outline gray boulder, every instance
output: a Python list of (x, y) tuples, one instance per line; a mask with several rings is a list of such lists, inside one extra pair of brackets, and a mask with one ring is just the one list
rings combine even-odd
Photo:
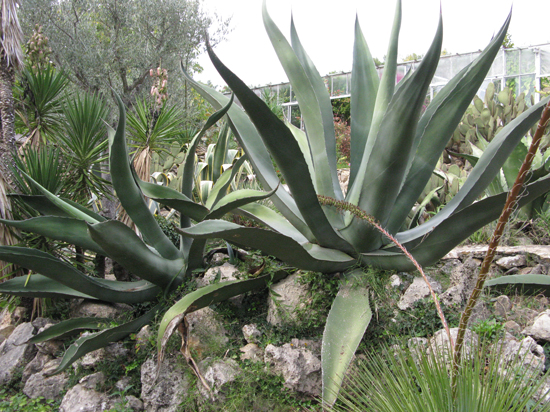
[(291, 343), (287, 343), (280, 347), (269, 344), (265, 349), (264, 362), (269, 365), (269, 370), (276, 374), (282, 375), (285, 381), (285, 387), (295, 391), (307, 394), (313, 396), (320, 396), (321, 392), (321, 358), (303, 345)]
[(550, 310), (546, 310), (538, 315), (534, 320), (531, 326), (527, 327), (522, 333), (526, 335), (530, 336), (537, 340), (550, 341)]
[(290, 324), (299, 323), (299, 317), (297, 311), (306, 307), (310, 301), (308, 295), (309, 289), (309, 285), (299, 283), (300, 274), (296, 273), (288, 277), (272, 286), (268, 304), (268, 310), (267, 321), (273, 325), (280, 325), (286, 323)]
[(480, 264), (479, 260), (469, 257), (463, 264), (454, 266), (451, 272), (450, 281), (450, 286), (445, 292), (440, 295), (440, 299), (442, 303), (448, 306), (451, 305), (462, 305), (469, 296), (474, 287), (477, 278), (478, 268)]
[(205, 385), (198, 384), (199, 390), (203, 396), (213, 401), (223, 401), (224, 398), (223, 393), (224, 386), (229, 383), (234, 381), (238, 375), (242, 372), (236, 361), (232, 359), (214, 360), (211, 358), (207, 358), (199, 363), (199, 371), (210, 388), (210, 392), (203, 386)]
[(141, 366), (141, 381), (142, 385), (141, 398), (144, 404), (145, 410), (149, 412), (174, 412), (178, 411), (178, 406), (189, 391), (189, 383), (187, 379), (185, 370), (189, 366), (184, 366), (181, 362), (181, 358), (174, 356), (167, 355), (162, 364), (159, 374), (158, 379), (155, 380), (157, 372), (157, 364), (156, 359), (150, 358)]
[(51, 376), (46, 375), (56, 369), (62, 360), (60, 359), (55, 359), (50, 361), (44, 366), (43, 370), (30, 376), (23, 389), (24, 393), (31, 398), (43, 397), (46, 399), (52, 399), (56, 400), (60, 399), (61, 392), (64, 390), (69, 378), (65, 372), (64, 372)]
[(34, 334), (35, 330), (31, 323), (23, 323), (16, 327), (12, 333), (0, 346), (0, 386), (8, 383), (13, 379), (17, 371), (21, 371), (28, 362), (32, 360), (36, 352), (35, 344), (26, 343)]
[(7, 308), (0, 312), (0, 344), (7, 339), (15, 329), (18, 324), (22, 322), (26, 315), (27, 309), (23, 307), (16, 307), (12, 313)]
[(80, 317), (87, 317), (108, 318), (115, 319), (123, 315), (129, 311), (133, 311), (132, 307), (126, 304), (116, 303), (109, 303), (85, 300), (81, 300), (74, 304), (71, 310), (71, 317), (77, 318)]
[(86, 376), (79, 381), (79, 383), (67, 391), (61, 403), (59, 411), (62, 412), (90, 412), (107, 411), (115, 406), (116, 402), (116, 399), (110, 397), (106, 394), (95, 390), (97, 384), (102, 382), (105, 380), (105, 376), (100, 372), (95, 374)]
[[(429, 288), (425, 281), (423, 277), (416, 277), (412, 283), (401, 297), (398, 303), (398, 308), (402, 310), (406, 310), (412, 308), (415, 302), (430, 296)], [(427, 276), (429, 282), (436, 293), (441, 293), (442, 287), (440, 283), (431, 278), (432, 277)]]

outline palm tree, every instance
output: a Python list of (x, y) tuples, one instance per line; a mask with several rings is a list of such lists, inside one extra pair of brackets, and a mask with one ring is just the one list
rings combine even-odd
[[(13, 186), (9, 165), (13, 163), (13, 154), (15, 150), (14, 111), (12, 88), (14, 81), (14, 73), (16, 68), (21, 67), (23, 60), (21, 47), (23, 40), (23, 34), (17, 16), (18, 0), (0, 0), (0, 106), (0, 197), (0, 217), (11, 220), (11, 206), (7, 194)], [(0, 245), (11, 245), (17, 242), (13, 234), (4, 226), (0, 224)], [(9, 269), (6, 264), (0, 261), (0, 277), (5, 276)]]

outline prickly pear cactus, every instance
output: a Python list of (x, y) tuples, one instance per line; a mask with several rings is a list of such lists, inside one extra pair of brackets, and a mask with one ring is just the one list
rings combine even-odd
[[(479, 136), (483, 137), (486, 141), (491, 141), (496, 134), (505, 126), (526, 110), (528, 106), (523, 92), (515, 99), (512, 90), (506, 87), (501, 92), (496, 92), (494, 83), (489, 83), (483, 100), (475, 95), (472, 105), (467, 110), (447, 146), (447, 148), (457, 152), (471, 154), (470, 143), (475, 143), (479, 140)], [(532, 95), (529, 107), (535, 103)]]

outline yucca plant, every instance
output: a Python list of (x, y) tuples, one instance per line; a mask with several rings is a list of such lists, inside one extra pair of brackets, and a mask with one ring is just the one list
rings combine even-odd
[(37, 71), (27, 66), (22, 71), (21, 77), (14, 89), (14, 97), (16, 101), (16, 126), (24, 131), (27, 135), (26, 143), (35, 146), (46, 144), (49, 136), (54, 132), (59, 132), (62, 127), (62, 108), (64, 93), (69, 82), (68, 78), (60, 71), (49, 64)]
[[(193, 180), (194, 152), (185, 166), (187, 172), (183, 180), (183, 192), (142, 181), (135, 176), (128, 154), (125, 135), (125, 111), (122, 101), (118, 99), (119, 119), (118, 128), (109, 135), (110, 169), (113, 186), (122, 205), (142, 234), (142, 238), (119, 221), (109, 220), (77, 203), (57, 197), (29, 176), (24, 176), (41, 192), (42, 196), (20, 196), (24, 200), (43, 215), (20, 221), (0, 219), (1, 223), (34, 233), (112, 258), (142, 280), (127, 282), (90, 277), (61, 260), (43, 251), (22, 247), (0, 246), (0, 259), (17, 264), (32, 271), (32, 276), (15, 278), (0, 284), (0, 293), (20, 296), (62, 298), (82, 298), (130, 304), (148, 302), (160, 302), (143, 316), (116, 327), (100, 324), (98, 332), (80, 338), (68, 348), (59, 366), (53, 373), (62, 371), (78, 358), (88, 352), (124, 338), (152, 320), (166, 305), (163, 298), (176, 290), (202, 262), (204, 242), (186, 239), (178, 249), (165, 235), (149, 210), (143, 194), (171, 206), (183, 213), (181, 221), (183, 228), (191, 225), (190, 217), (198, 220), (221, 217), (226, 212), (245, 203), (267, 197), (270, 193), (255, 191), (232, 192), (232, 197), (223, 196), (223, 190), (209, 208), (190, 201)], [(187, 306), (184, 313), (193, 311), (224, 299), (262, 287), (287, 275), (285, 271), (252, 279), (218, 283), (198, 290), (184, 297), (183, 304)], [(72, 319), (63, 322), (34, 337), (33, 343), (86, 329), (98, 329), (98, 319)], [(202, 129), (195, 137), (196, 141), (228, 111), (230, 103), (210, 117)]]
[(339, 402), (330, 411), (363, 412), (445, 412), (528, 411), (550, 411), (550, 405), (545, 400), (546, 394), (542, 393), (544, 381), (538, 369), (523, 366), (517, 356), (504, 363), (498, 343), (491, 346), (488, 342), (483, 342), (461, 361), (455, 397), (453, 394), (452, 385), (446, 353), (441, 353), (449, 348), (442, 347), (384, 348), (380, 352), (368, 354), (366, 360), (358, 360), (338, 398)]
[[(288, 127), (271, 112), (268, 106), (217, 58), (212, 49), (208, 49), (213, 64), (239, 100), (245, 111), (233, 106), (228, 112), (234, 134), (249, 158), (264, 189), (276, 191), (270, 199), (281, 214), (257, 204), (244, 206), (240, 210), (271, 229), (248, 228), (220, 220), (204, 221), (182, 232), (196, 239), (220, 237), (240, 246), (250, 246), (275, 256), (297, 267), (324, 273), (345, 272), (344, 280), (327, 319), (322, 348), (323, 384), (323, 401), (329, 405), (333, 403), (344, 373), (371, 319), (369, 292), (365, 286), (351, 287), (345, 279), (361, 277), (362, 268), (372, 265), (383, 269), (415, 270), (410, 258), (365, 221), (348, 212), (341, 212), (320, 202), (318, 196), (345, 201), (369, 215), (406, 247), (421, 265), (432, 264), (476, 230), (498, 217), (506, 198), (504, 193), (475, 202), (493, 179), (516, 145), (540, 116), (545, 100), (531, 107), (502, 129), (492, 141), (460, 190), (451, 201), (428, 221), (410, 230), (403, 229), (407, 217), (426, 185), (445, 147), (488, 72), (504, 38), (510, 18), (479, 57), (460, 72), (439, 92), (424, 111), (425, 98), (441, 54), (442, 32), (441, 19), (433, 42), (418, 68), (395, 85), (398, 37), (401, 19), (401, 1), (397, 2), (396, 12), (383, 75), (380, 79), (358, 21), (356, 21), (351, 93), (351, 157), (349, 190), (344, 198), (338, 182), (332, 107), (325, 85), (301, 44), (292, 22), (290, 45), (271, 19), (263, 2), (263, 19), (268, 35), (297, 97), (306, 131)], [(229, 98), (188, 78), (201, 95), (217, 109), (226, 104)], [(530, 184), (520, 203), (526, 204), (550, 189), (550, 179), (544, 178)], [(289, 190), (277, 189), (279, 183), (272, 159), (281, 171)]]
[(107, 195), (109, 182), (101, 177), (101, 164), (107, 157), (108, 141), (107, 137), (108, 127), (108, 108), (105, 102), (98, 95), (84, 94), (68, 99), (63, 106), (63, 112), (64, 118), (61, 129), (53, 135), (55, 141), (61, 149), (65, 160), (67, 184), (65, 191), (70, 194), (72, 200), (85, 204), (94, 196), (98, 198)]

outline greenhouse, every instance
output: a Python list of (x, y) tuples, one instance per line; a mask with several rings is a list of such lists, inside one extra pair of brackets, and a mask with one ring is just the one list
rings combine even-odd
[[(488, 82), (494, 82), (497, 91), (501, 90), (506, 87), (515, 90), (515, 94), (525, 93), (529, 101), (532, 94), (535, 102), (540, 101), (540, 91), (550, 86), (550, 43), (521, 48), (512, 48), (500, 50), (483, 85), (477, 94), (483, 99)], [(461, 70), (481, 54), (481, 51), (441, 56), (437, 70), (430, 86), (428, 99), (431, 100), (443, 86)], [(292, 122), (295, 126), (303, 126), (298, 105), (290, 83), (280, 83), (280, 84), (264, 86), (253, 89), (259, 96), (276, 98), (276, 102), (283, 106), (285, 119)], [(324, 79), (332, 99), (339, 99), (349, 97), (351, 84), (351, 71), (326, 75)], [(398, 64), (396, 80), (398, 82), (404, 77), (408, 70), (413, 70), (419, 65), (421, 61), (409, 61)], [(381, 77), (383, 69), (382, 65), (378, 70)]]

